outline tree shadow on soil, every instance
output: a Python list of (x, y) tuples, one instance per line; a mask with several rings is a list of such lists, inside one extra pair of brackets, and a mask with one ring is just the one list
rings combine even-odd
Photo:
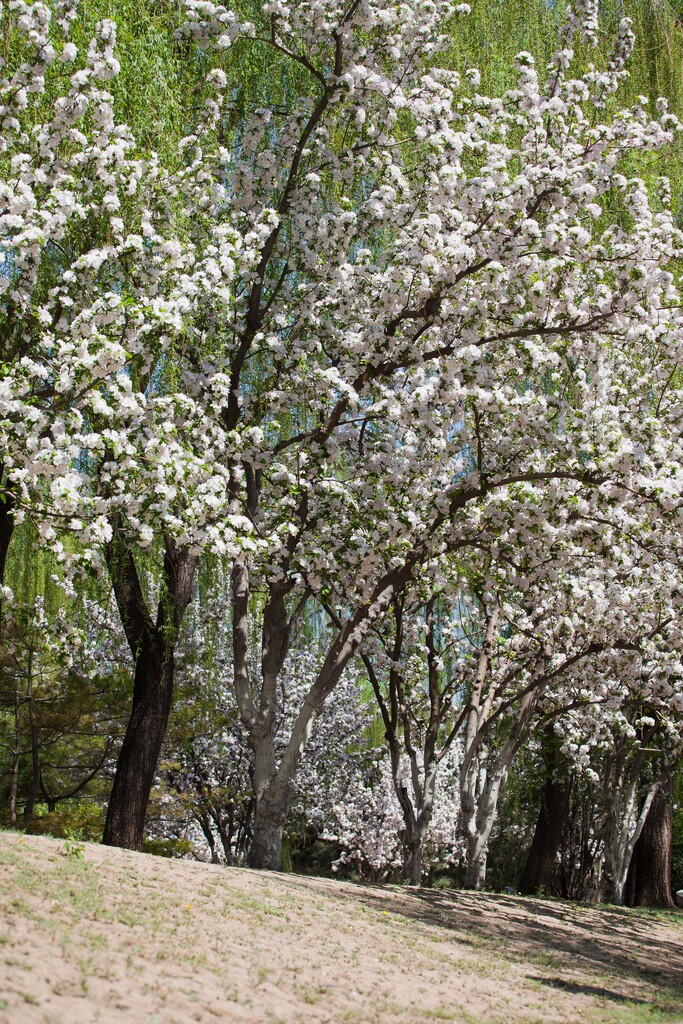
[[(596, 907), (489, 894), (409, 888), (403, 890), (358, 884), (344, 886), (343, 892), (329, 888), (328, 893), (344, 900), (354, 898), (379, 913), (385, 911), (456, 933), (459, 941), (467, 942), (469, 938), (484, 939), (496, 953), (505, 944), (516, 962), (528, 960), (538, 966), (548, 963), (574, 976), (617, 975), (626, 983), (644, 983), (656, 986), (663, 998), (680, 999), (683, 991), (683, 945), (679, 942), (680, 932), (676, 928), (669, 943), (653, 932), (652, 922), (615, 908)], [(626, 1002), (643, 1002), (636, 997), (562, 978), (536, 978), (546, 984)], [(657, 921), (658, 930), (667, 926)]]
[(653, 1005), (651, 1000), (639, 998), (632, 995), (624, 995), (602, 987), (576, 983), (554, 977), (530, 976), (529, 980), (535, 981), (544, 985), (572, 994), (586, 995), (605, 999), (624, 1004), (637, 1004), (650, 1007)]

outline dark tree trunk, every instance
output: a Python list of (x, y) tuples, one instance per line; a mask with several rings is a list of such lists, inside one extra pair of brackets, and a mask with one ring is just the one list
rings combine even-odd
[(210, 850), (211, 856), (211, 863), (216, 864), (221, 863), (216, 849), (216, 845), (210, 823), (209, 816), (203, 813), (196, 814), (196, 819), (201, 828)]
[(284, 827), (288, 816), (290, 801), (290, 792), (285, 789), (268, 787), (255, 802), (252, 839), (248, 859), (248, 866), (251, 868), (282, 871), (282, 852)]
[[(14, 504), (14, 498), (10, 492), (5, 492), (4, 494), (0, 493), (0, 587), (4, 587), (7, 558), (10, 544), (14, 531), (14, 518), (13, 514)], [(3, 603), (2, 592), (0, 592), (0, 637), (2, 633)], [(4, 466), (0, 462), (0, 483), (4, 485)]]
[(422, 834), (412, 836), (410, 839), (404, 839), (403, 875), (405, 880), (409, 885), (420, 887), (422, 880)]
[(673, 774), (669, 774), (658, 787), (634, 851), (635, 864), (633, 888), (633, 904), (637, 906), (662, 907), (674, 907), (671, 883), (671, 861), (673, 814)]
[(12, 749), (12, 764), (10, 781), (9, 802), (9, 815), (11, 828), (16, 828), (17, 822), (17, 802), (18, 782), (21, 752), (21, 737), (20, 714), (19, 691), (15, 690), (14, 699), (14, 745)]
[(103, 844), (138, 850), (142, 844), (147, 806), (154, 779), (172, 705), (174, 668), (172, 656), (165, 658), (150, 639), (138, 656), (135, 671), (133, 707), (118, 760), (107, 813), (103, 837)]
[(166, 538), (161, 594), (155, 624), (151, 619), (139, 580), (132, 552), (122, 535), (116, 533), (107, 548), (107, 561), (121, 618), (135, 663), (132, 711), (118, 760), (103, 835), (103, 844), (139, 850), (143, 839), (146, 811), (173, 701), (174, 668), (174, 652), (182, 619), (191, 597), (197, 558), (183, 549), (178, 549), (171, 538)]
[[(14, 500), (10, 492), (6, 492), (0, 495), (0, 586), (4, 584), (6, 561), (10, 543), (14, 530), (14, 520), (13, 516)], [(7, 483), (3, 480), (4, 474), (4, 467), (0, 462), (0, 482)]]
[[(14, 746), (12, 750), (12, 766), (11, 770), (9, 804), (10, 827), (15, 828), (17, 823), (17, 798), (18, 780), (21, 751), (20, 713), (19, 693), (16, 689), (14, 696), (15, 725)], [(14, 529), (13, 508), (14, 503), (11, 493), (0, 494), (0, 588), (4, 585), (7, 554)], [(3, 599), (0, 591), (0, 637), (2, 634), (2, 611)], [(0, 483), (5, 484), (4, 475), (4, 466), (0, 462)]]
[(39, 749), (34, 745), (32, 749), (32, 777), (29, 792), (24, 806), (23, 817), (24, 822), (29, 823), (33, 818), (35, 805), (39, 792), (39, 788), (41, 768)]
[(40, 742), (35, 717), (35, 704), (33, 692), (33, 661), (34, 653), (31, 649), (28, 660), (28, 677), (27, 700), (31, 749), (32, 777), (28, 795), (24, 808), (23, 817), (25, 822), (29, 823), (33, 819), (34, 810), (40, 787), (41, 769)]
[(7, 500), (0, 499), (0, 585), (4, 585), (5, 572), (7, 556), (11, 539), (14, 531), (14, 521)]
[(556, 740), (551, 735), (546, 746), (545, 753), (546, 781), (542, 792), (538, 818), (534, 835), (520, 884), (520, 892), (524, 895), (531, 895), (541, 892), (550, 893), (556, 869), (556, 860), (562, 837), (564, 822), (568, 811), (572, 782), (556, 778), (558, 754)]

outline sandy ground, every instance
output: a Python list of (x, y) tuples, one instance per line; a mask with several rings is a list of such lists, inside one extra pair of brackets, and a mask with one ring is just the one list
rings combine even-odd
[(438, 1021), (501, 1024), (683, 1021), (683, 913), (646, 914), (502, 896), (360, 885), (291, 875), (249, 872), (10, 833), (0, 833), (0, 1024), (174, 1024), (232, 1022), (243, 1024), (431, 1024)]

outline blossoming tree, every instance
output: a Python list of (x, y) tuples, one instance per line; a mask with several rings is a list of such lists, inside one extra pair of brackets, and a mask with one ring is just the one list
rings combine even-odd
[[(633, 39), (624, 22), (608, 68), (574, 72), (572, 44), (596, 38), (596, 5), (586, 1), (570, 9), (563, 43), (542, 83), (528, 54), (518, 55), (517, 86), (498, 98), (479, 95), (475, 70), (461, 77), (437, 65), (447, 20), (466, 13), (466, 5), (380, 0), (268, 0), (251, 24), (225, 5), (189, 0), (178, 38), (206, 50), (209, 95), (202, 122), (182, 144), (180, 168), (166, 172), (152, 156), (140, 161), (100, 82), (116, 72), (112, 24), (106, 23), (43, 128), (31, 134), (13, 107), (30, 104), (22, 69), (7, 87), (12, 146), (2, 231), (7, 303), (22, 303), (23, 323), (37, 306), (27, 344), (1, 382), (7, 495), (34, 514), (46, 539), (58, 546), (57, 524), (76, 532), (86, 557), (97, 564), (103, 549), (136, 665), (134, 710), (110, 817), (113, 824), (139, 777), (133, 822), (114, 825), (108, 839), (136, 846), (172, 697), (173, 657), (200, 553), (209, 548), (225, 559), (231, 575), (230, 616), (236, 702), (254, 754), (254, 866), (277, 867), (296, 771), (317, 718), (349, 663), (405, 584), (437, 556), (469, 545), (484, 503), (497, 505), (501, 521), (510, 514), (509, 489), (529, 487), (549, 504), (595, 513), (625, 530), (656, 509), (674, 516), (678, 497), (680, 302), (669, 263), (681, 247), (664, 183), (654, 205), (642, 180), (626, 172), (627, 157), (668, 145), (679, 125), (665, 110), (618, 109), (615, 97)], [(285, 108), (258, 107), (230, 146), (225, 145), (222, 108), (227, 79), (212, 57), (233, 45), (268, 48), (309, 76), (311, 95)], [(277, 711), (278, 688), (296, 628), (311, 601), (334, 609), (335, 623), (283, 743)], [(82, 248), (36, 303), (36, 267), (67, 219), (105, 224), (105, 244)], [(44, 5), (15, 2), (13, 7), (40, 61), (45, 61)], [(145, 595), (135, 560), (145, 546), (158, 553), (160, 588)], [(526, 533), (534, 545), (534, 519), (543, 503), (534, 500)]]
[[(626, 515), (620, 496), (635, 485), (642, 498), (627, 513), (637, 519), (655, 488), (677, 495), (678, 481), (671, 448), (661, 460), (661, 435), (670, 436), (676, 414), (668, 402), (679, 329), (677, 291), (666, 264), (677, 251), (680, 236), (666, 207), (654, 214), (643, 183), (620, 172), (626, 154), (667, 144), (677, 124), (665, 113), (651, 119), (642, 106), (597, 123), (593, 111), (606, 107), (618, 86), (632, 39), (624, 23), (610, 68), (571, 78), (571, 42), (583, 22), (590, 38), (594, 19), (570, 15), (563, 48), (542, 88), (528, 54), (518, 60), (519, 86), (498, 100), (477, 95), (475, 73), (468, 84), (436, 66), (426, 75), (417, 57), (438, 49), (443, 7), (406, 3), (399, 17), (384, 3), (330, 3), (265, 4), (266, 23), (246, 30), (253, 45), (273, 47), (310, 71), (318, 96), (275, 122), (271, 110), (259, 109), (232, 164), (230, 217), (246, 231), (261, 216), (257, 267), (242, 280), (229, 333), (222, 309), (215, 305), (211, 328), (225, 340), (229, 361), (220, 405), (221, 423), (249, 441), (230, 468), (234, 511), (246, 513), (254, 528), (255, 550), (234, 560), (231, 609), (238, 703), (255, 751), (256, 806), (252, 864), (275, 866), (296, 766), (325, 700), (373, 623), (380, 620), (402, 586), (435, 554), (464, 544), (477, 505), (523, 482), (548, 491), (555, 503), (597, 502), (608, 517)], [(314, 676), (281, 758), (274, 745), (274, 696), (295, 620), (310, 597), (334, 607), (338, 630)], [(195, 3), (196, 21), (185, 28), (207, 45), (230, 43), (237, 19), (221, 5)], [(601, 201), (620, 194), (629, 226), (606, 220)], [(653, 390), (668, 394), (653, 446), (651, 398)], [(249, 663), (246, 639), (254, 628), (262, 635), (262, 664)], [(630, 356), (639, 345), (654, 355), (647, 368)]]

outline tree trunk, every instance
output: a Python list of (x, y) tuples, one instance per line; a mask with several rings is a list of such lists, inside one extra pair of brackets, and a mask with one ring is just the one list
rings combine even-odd
[(602, 901), (619, 906), (623, 905), (626, 879), (630, 857), (626, 848), (626, 842), (620, 821), (615, 817), (613, 821), (609, 821), (606, 833), (604, 855)]
[(151, 636), (139, 654), (135, 670), (134, 690), (132, 711), (119, 757), (109, 802), (102, 842), (107, 845), (139, 850), (143, 839), (146, 811), (172, 704), (174, 667), (172, 654), (166, 660)]
[(414, 801), (419, 811), (416, 816), (406, 788), (399, 778), (394, 778), (395, 788), (403, 811), (405, 826), (403, 837), (404, 858), (403, 863), (403, 873), (405, 881), (410, 885), (419, 887), (422, 883), (423, 846), (425, 836), (432, 818), (436, 787), (437, 762), (434, 758), (425, 774), (424, 783), (420, 786), (417, 780), (413, 780)]
[(486, 880), (487, 860), (491, 833), (496, 820), (500, 795), (507, 779), (508, 766), (513, 749), (508, 742), (498, 758), (495, 766), (489, 773), (482, 767), (478, 773), (476, 783), (474, 775), (470, 771), (470, 789), (466, 786), (461, 789), (461, 807), (463, 811), (463, 822), (467, 845), (467, 865), (465, 887), (477, 890), (483, 889)]
[(484, 888), (486, 877), (488, 849), (488, 843), (481, 834), (477, 834), (469, 839), (468, 844), (467, 866), (465, 884), (466, 889), (480, 890)]
[[(10, 543), (14, 530), (14, 520), (13, 515), (14, 499), (11, 493), (7, 492), (0, 496), (0, 586), (4, 585), (6, 561)], [(0, 462), (0, 483), (4, 475), (4, 467)], [(0, 610), (2, 599), (0, 594)]]
[(213, 834), (208, 816), (203, 813), (199, 813), (194, 815), (203, 833), (211, 854), (211, 864), (220, 864), (220, 859), (217, 852), (215, 839)]
[(671, 860), (673, 817), (673, 774), (670, 774), (661, 784), (656, 792), (634, 851), (636, 857), (633, 902), (635, 906), (666, 907), (674, 907), (671, 883)]
[(288, 814), (291, 795), (289, 790), (270, 784), (257, 796), (254, 812), (252, 839), (248, 859), (248, 866), (252, 868), (278, 871), (282, 871), (282, 856), (283, 834)]
[(422, 880), (422, 851), (423, 837), (421, 832), (416, 833), (418, 834), (404, 840), (404, 851), (403, 872), (405, 881), (410, 885), (420, 887)]
[(622, 906), (624, 903), (624, 890), (626, 881), (626, 877), (621, 875), (614, 875), (608, 872), (605, 874), (605, 880), (603, 894), (603, 901), (614, 906)]
[(16, 828), (17, 822), (17, 815), (16, 811), (19, 769), (20, 764), (21, 750), (20, 707), (18, 690), (15, 690), (15, 701), (14, 710), (15, 714), (14, 745), (12, 752), (12, 765), (9, 798), (9, 806), (10, 828)]
[(29, 823), (33, 818), (35, 803), (39, 792), (41, 772), (40, 744), (35, 717), (35, 704), (33, 692), (33, 660), (34, 652), (30, 649), (28, 657), (28, 675), (27, 700), (31, 749), (32, 774), (30, 787), (23, 814), (24, 822)]
[(122, 622), (135, 663), (132, 711), (118, 760), (108, 808), (103, 837), (103, 844), (131, 849), (141, 849), (148, 800), (152, 787), (173, 701), (174, 653), (182, 620), (192, 593), (197, 556), (177, 547), (173, 539), (166, 536), (161, 590), (156, 621), (152, 620), (147, 607), (132, 553), (123, 534), (116, 531), (107, 548), (107, 561)]
[(28, 823), (33, 819), (36, 801), (38, 797), (41, 767), (39, 747), (35, 746), (32, 749), (32, 777), (29, 792), (24, 806), (23, 815), (24, 822)]
[(520, 892), (524, 895), (531, 895), (541, 892), (548, 894), (551, 889), (556, 866), (556, 859), (560, 844), (565, 820), (569, 806), (571, 783), (567, 781), (557, 781), (555, 777), (557, 757), (557, 745), (551, 734), (544, 748), (546, 781), (542, 792), (538, 818), (534, 835), (520, 884)]
[[(12, 512), (14, 502), (11, 494), (6, 493), (0, 497), (0, 587), (4, 586), (6, 562), (9, 546), (14, 529), (14, 522)], [(15, 690), (15, 742), (13, 751), (9, 798), (9, 805), (10, 827), (15, 828), (17, 823), (17, 815), (16, 810), (21, 740), (19, 694)], [(0, 590), (0, 638), (2, 633), (3, 594)], [(4, 466), (0, 462), (0, 483), (4, 475)]]
[(614, 783), (606, 801), (608, 811), (605, 825), (604, 874), (603, 901), (617, 905), (623, 905), (628, 871), (634, 848), (639, 839), (653, 801), (661, 785), (660, 780), (651, 785), (644, 798), (641, 810), (637, 811), (638, 786), (642, 762), (641, 756), (620, 779), (614, 774), (606, 776), (608, 783), (611, 777)]
[[(400, 751), (396, 738), (392, 737), (391, 747), (393, 784), (402, 811), (404, 822), (404, 827), (400, 832), (403, 849), (403, 878), (410, 885), (420, 886), (422, 873), (422, 841), (425, 829), (420, 827), (420, 814), (416, 815), (412, 799), (409, 793), (406, 781), (401, 773)], [(419, 792), (414, 795), (416, 802), (422, 798), (423, 794)]]

